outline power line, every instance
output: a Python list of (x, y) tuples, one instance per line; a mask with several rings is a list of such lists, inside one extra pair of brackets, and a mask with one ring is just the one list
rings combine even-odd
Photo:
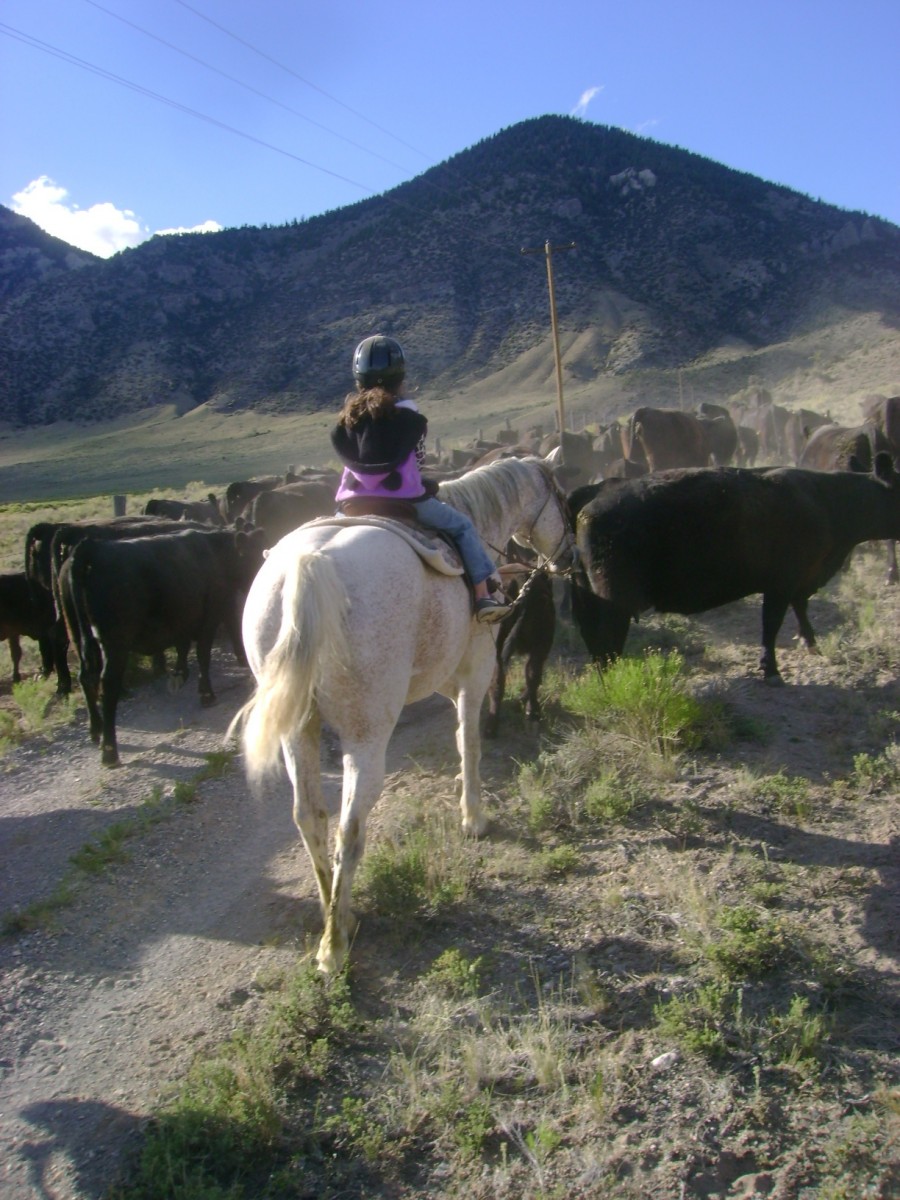
[(406, 174), (408, 169), (392, 160), (316, 121), (288, 105), (186, 50), (163, 38), (99, 3), (98, 0), (84, 0), (90, 5), (166, 47), (284, 110), (359, 150), (372, 156)]
[[(365, 192), (371, 197), (380, 195), (385, 202), (418, 216), (421, 210), (386, 193), (378, 193), (375, 189), (238, 128), (220, 119), (200, 111), (41, 40), (0, 22), (0, 31), (15, 39), (107, 80), (281, 155)], [(126, 19), (94, 0), (86, 0), (92, 6), (229, 80), (276, 104), (304, 120), (311, 119), (198, 57)], [(175, 1), (284, 70), (404, 145), (409, 145), (308, 81), (205, 16), (183, 0)], [(480, 243), (494, 252), (512, 252), (505, 247), (476, 233), (468, 235), (468, 241)], [(417, 181), (445, 196), (455, 197), (454, 191), (421, 176)], [(403, 167), (382, 156), (370, 151), (376, 157), (402, 171)], [(338, 137), (342, 136), (313, 121), (319, 128)], [(350, 139), (341, 138), (356, 146)], [(410, 146), (416, 153), (424, 154)]]
[(174, 0), (180, 5), (278, 68), (287, 73), (379, 131), (433, 164), (435, 160), (425, 153), (383, 127), (364, 114), (353, 108), (302, 76), (295, 71), (214, 20), (184, 0)]
[(237, 128), (208, 114), (199, 111), (107, 70), (70, 53), (5, 24), (0, 22), (0, 31), (10, 37), (31, 46), (96, 75), (229, 132), (366, 192), (373, 196), (378, 194), (375, 189), (365, 185)]
[[(292, 152), (164, 95), (21, 31), (0, 21), (0, 32), (12, 38), (61, 60), (178, 111), (207, 123), (363, 191), (371, 197), (379, 196), (388, 204), (412, 214), (421, 215), (421, 209), (386, 193), (380, 193), (370, 186), (350, 178)], [(497, 243), (469, 235), (469, 241), (480, 241), (494, 252), (502, 248)], [(421, 181), (441, 192), (452, 195), (430, 181)]]

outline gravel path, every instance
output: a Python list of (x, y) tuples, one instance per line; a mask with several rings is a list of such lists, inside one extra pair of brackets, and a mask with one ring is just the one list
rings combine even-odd
[[(194, 803), (173, 805), (170, 814), (125, 843), (128, 860), (91, 878), (59, 912), (54, 927), (0, 939), (0, 1192), (6, 1200), (101, 1197), (168, 1082), (180, 1076), (195, 1053), (227, 1036), (258, 1001), (254, 979), (295, 961), (306, 929), (320, 929), (312, 878), (292, 824), (287, 782), (256, 797), (248, 791), (238, 761), (223, 777), (200, 783)], [(98, 750), (88, 741), (84, 716), (48, 741), (21, 747), (4, 760), (0, 782), (0, 916), (49, 898), (70, 869), (69, 857), (114, 822), (134, 820), (156, 788), (168, 795), (179, 781), (189, 781), (221, 746), (233, 713), (250, 694), (250, 676), (217, 651), (212, 669), (220, 703), (202, 710), (191, 682), (174, 696), (162, 681), (140, 686), (120, 710), (119, 735), (123, 768), (100, 768)], [(423, 711), (453, 729), (440, 700), (416, 714), (419, 733)], [(331, 774), (330, 799), (337, 803), (340, 781)]]

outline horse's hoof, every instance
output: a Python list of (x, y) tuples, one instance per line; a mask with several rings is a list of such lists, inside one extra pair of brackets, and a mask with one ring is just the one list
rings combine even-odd
[(103, 750), (101, 756), (101, 764), (106, 767), (115, 768), (120, 767), (121, 763), (117, 751), (113, 750)]
[(481, 837), (486, 833), (489, 823), (487, 819), (483, 815), (475, 819), (464, 819), (462, 823), (463, 831), (465, 835), (477, 838)]
[(783, 678), (778, 673), (766, 675), (764, 678), (764, 682), (767, 686), (774, 687), (781, 687), (785, 686)]
[(208, 693), (210, 694), (202, 694), (200, 697), (201, 707), (208, 708), (214, 706), (217, 702), (216, 698), (214, 694)]
[(346, 961), (346, 951), (342, 952), (335, 951), (330, 947), (320, 947), (316, 957), (317, 968), (320, 974), (329, 978), (336, 976), (342, 969)]

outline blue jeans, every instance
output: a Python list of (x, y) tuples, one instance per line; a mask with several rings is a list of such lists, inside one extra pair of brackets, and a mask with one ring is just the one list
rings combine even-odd
[(479, 584), (495, 572), (495, 564), (488, 555), (478, 532), (468, 517), (450, 505), (432, 497), (414, 503), (420, 522), (425, 526), (448, 533), (458, 548), (465, 568), (473, 584)]

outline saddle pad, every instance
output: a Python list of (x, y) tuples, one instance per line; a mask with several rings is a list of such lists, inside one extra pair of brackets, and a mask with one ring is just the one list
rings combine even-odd
[(430, 537), (424, 529), (414, 527), (392, 519), (369, 515), (356, 517), (337, 515), (318, 518), (306, 523), (303, 528), (327, 526), (336, 526), (341, 527), (359, 525), (381, 528), (402, 538), (415, 550), (426, 564), (437, 572), (451, 576), (463, 575), (463, 568), (458, 554), (441, 538)]

